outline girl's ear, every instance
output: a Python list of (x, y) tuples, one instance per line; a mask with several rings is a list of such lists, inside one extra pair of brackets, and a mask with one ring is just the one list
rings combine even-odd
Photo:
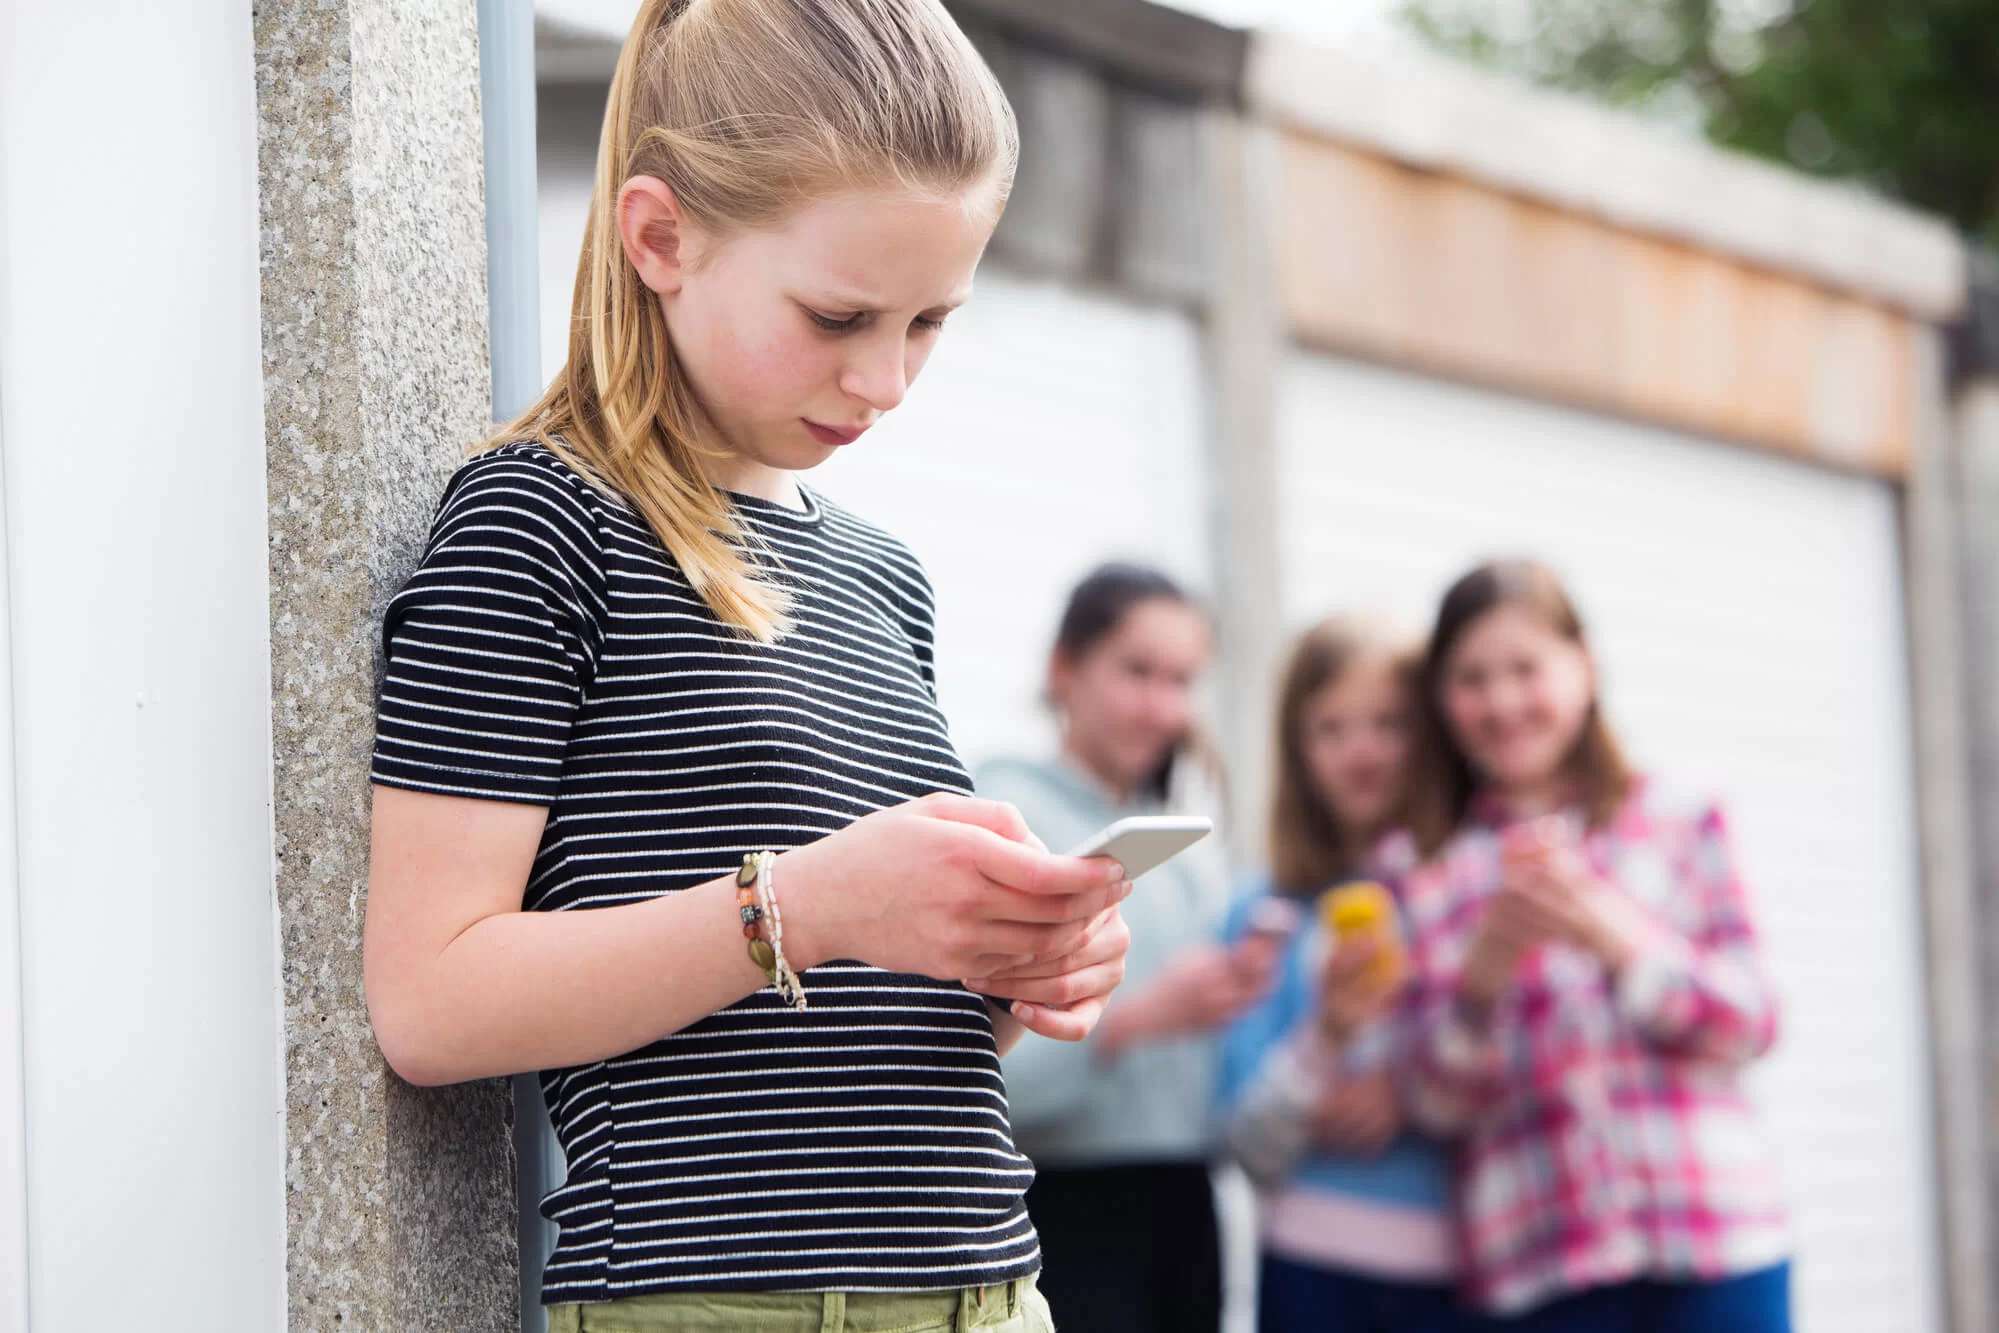
[(678, 292), (684, 275), (685, 222), (671, 188), (655, 177), (635, 176), (624, 184), (617, 195), (617, 222), (624, 253), (645, 286), (659, 296)]
[(1046, 698), (1049, 704), (1059, 711), (1064, 705), (1072, 681), (1074, 666), (1069, 653), (1058, 648), (1051, 652), (1046, 679)]

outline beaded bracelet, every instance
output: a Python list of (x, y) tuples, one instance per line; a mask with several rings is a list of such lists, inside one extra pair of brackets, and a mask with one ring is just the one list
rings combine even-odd
[(774, 853), (766, 851), (748, 853), (736, 878), (738, 907), (750, 958), (765, 973), (783, 1001), (798, 1012), (807, 1008), (807, 1000), (800, 979), (783, 954), (782, 921), (774, 886)]

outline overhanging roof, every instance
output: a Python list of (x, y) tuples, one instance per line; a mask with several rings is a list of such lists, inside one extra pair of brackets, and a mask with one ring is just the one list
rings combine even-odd
[(1965, 245), (1948, 224), (1852, 186), (1821, 181), (1570, 95), (1551, 92), (1404, 44), (1349, 50), (1319, 46), (1285, 35), (1258, 32), (1251, 41), (1244, 93), (1250, 113), (1374, 152), (1411, 166), (1447, 172), (1607, 220), (1620, 227), (1662, 236), (1875, 299), (1931, 319), (1948, 319), (1963, 310), (1967, 280)]

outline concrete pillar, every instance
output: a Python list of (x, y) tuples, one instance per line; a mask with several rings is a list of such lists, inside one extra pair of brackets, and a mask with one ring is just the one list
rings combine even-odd
[(1992, 981), (1999, 969), (1999, 822), (1992, 815), (1999, 807), (1999, 270), (1974, 258), (1967, 315), (1953, 332), (1950, 401), (1941, 426), (1949, 437), (1954, 466), (1951, 478), (1959, 555), (1973, 908), (1976, 914), (1962, 948), (1980, 969), (1974, 996), (1979, 1010), (1978, 1045), (1962, 1054), (1960, 1070), (1939, 1069), (1940, 1086), (1956, 1080), (1978, 1095), (1972, 1142), (1945, 1146), (1944, 1175), (1968, 1196), (1976, 1192), (1988, 1223), (1981, 1238), (1957, 1238), (1955, 1257), (1963, 1268), (1978, 1264), (1986, 1277), (1977, 1294), (1985, 1303), (1978, 1319), (1956, 1317), (1955, 1328), (1982, 1333), (1999, 1325), (1999, 1298), (1989, 1284), (1999, 1268), (1999, 1237), (1989, 1223), (1999, 1204), (1999, 1018)]
[(1942, 1289), (1950, 1328), (1959, 1333), (1984, 1333), (1992, 1327), (1989, 1198), (1976, 1169), (1985, 1159), (1988, 1136), (1982, 1049), (1985, 1040), (1979, 931), (1980, 903), (1974, 851), (1973, 670), (1966, 619), (1965, 540), (1975, 539), (1960, 500), (1960, 454), (1951, 429), (1942, 338), (1926, 325), (1916, 330), (1918, 422), (1904, 505), (1919, 833), (1928, 964), (1927, 975), (1937, 1137)]
[[(1967, 1073), (1982, 1091), (1977, 1152), (1946, 1164), (1961, 1176), (1964, 1188), (1981, 1191), (1988, 1215), (1999, 1205), (1999, 1104), (1993, 1097), (1999, 1086), (1999, 1018), (1990, 981), (1999, 965), (1999, 824), (1993, 813), (1999, 810), (1999, 363), (1962, 384), (1956, 403), (1955, 422), (1960, 475), (1960, 530), (1963, 567), (1969, 707), (1976, 898), (1980, 912), (1973, 945), (1982, 964), (1985, 984), (1979, 995), (1984, 1021), (1983, 1043)], [(1999, 1271), (1999, 1238), (1987, 1234), (1980, 1259), (1987, 1274)], [(1995, 1326), (1989, 1293), (1986, 1323), (1958, 1322), (1959, 1329), (1987, 1330)]]
[(1221, 648), (1217, 668), (1220, 728), (1226, 750), (1236, 828), (1231, 852), (1245, 864), (1261, 860), (1270, 787), (1275, 667), (1284, 642), (1277, 518), (1276, 408), (1286, 337), (1276, 286), (1272, 213), (1276, 200), (1274, 147), (1269, 131), (1226, 109), (1207, 112), (1208, 160), (1212, 165), (1214, 283), (1208, 312), (1212, 394), (1209, 475), (1216, 576), (1214, 610)]
[(510, 1098), (503, 1080), (433, 1091), (410, 1088), (387, 1072), (369, 1029), (362, 988), (361, 939), (368, 859), (369, 778), (381, 611), (412, 565), (446, 476), (488, 426), (489, 402), (476, 0), (259, 0), (254, 9), (262, 240), (262, 332), (268, 481), (275, 868), (283, 964), (288, 1322), (292, 1330), (386, 1328), (515, 1333), (519, 1317)]

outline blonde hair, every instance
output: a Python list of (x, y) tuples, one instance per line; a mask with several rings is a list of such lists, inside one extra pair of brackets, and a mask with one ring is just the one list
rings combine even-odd
[(815, 199), (858, 187), (962, 190), (990, 183), (998, 208), (1011, 184), (1018, 136), (1010, 108), (992, 74), (937, 0), (646, 0), (618, 57), (603, 125), (589, 219), (575, 284), (568, 361), (541, 399), (481, 447), (532, 438), (637, 510), (720, 621), (766, 643), (783, 634), (789, 602), (782, 590), (753, 570), (746, 534), (702, 462), (718, 451), (669, 339), (663, 311), (624, 253), (617, 217), (618, 192), (634, 176), (666, 182), (687, 219), (717, 235), (777, 225)]
[(1407, 706), (1414, 710), (1421, 645), (1383, 621), (1357, 615), (1337, 615), (1305, 631), (1294, 641), (1280, 675), (1273, 750), (1275, 766), (1269, 836), (1272, 880), (1279, 891), (1300, 896), (1313, 894), (1345, 875), (1356, 871), (1369, 848), (1353, 845), (1316, 785), (1306, 753), (1305, 714), (1311, 702), (1362, 662), (1386, 661)]

